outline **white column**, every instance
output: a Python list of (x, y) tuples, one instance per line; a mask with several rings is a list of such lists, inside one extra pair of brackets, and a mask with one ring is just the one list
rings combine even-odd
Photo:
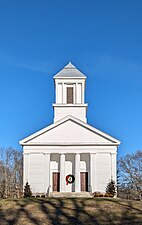
[(49, 194), (50, 190), (50, 153), (45, 153), (44, 156), (44, 186), (45, 194)]
[(23, 186), (25, 186), (26, 182), (29, 182), (29, 155), (30, 154), (26, 153), (24, 155), (24, 160), (23, 161), (24, 167), (23, 180)]
[(81, 188), (80, 187), (80, 155), (81, 154), (77, 153), (75, 155), (75, 192), (80, 192)]
[(89, 191), (90, 191), (94, 192), (96, 189), (96, 153), (90, 153), (90, 186), (91, 186)]
[(62, 153), (60, 155), (60, 192), (64, 192), (65, 190), (65, 155), (66, 154)]
[[(116, 158), (117, 154), (115, 153), (111, 153), (111, 179), (113, 179), (114, 180), (116, 185), (117, 185), (117, 167)], [(117, 189), (116, 187), (116, 192), (115, 197), (117, 197)]]
[(67, 95), (66, 91), (66, 87), (65, 83), (63, 83), (62, 88), (62, 99), (63, 97), (62, 103), (65, 104), (67, 103), (66, 95)]
[(54, 102), (58, 103), (58, 84), (56, 80), (55, 82), (55, 86), (56, 90), (55, 93), (55, 97), (56, 101)]
[(85, 93), (85, 82), (86, 81), (82, 82), (82, 103), (83, 105), (85, 101), (84, 97), (85, 95), (84, 91)]
[(76, 84), (73, 84), (73, 104), (76, 104), (77, 102), (77, 95)]
[(75, 102), (73, 103), (78, 104), (79, 103), (78, 100), (78, 83), (76, 83), (75, 88)]
[(117, 171), (116, 164), (116, 153), (111, 153), (111, 180), (112, 178), (115, 182), (116, 184), (117, 180), (117, 173), (116, 169)]

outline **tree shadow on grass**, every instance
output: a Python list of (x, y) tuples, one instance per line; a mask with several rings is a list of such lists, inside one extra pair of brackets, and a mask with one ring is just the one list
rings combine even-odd
[[(71, 200), (65, 199), (61, 199), (61, 198), (59, 199), (49, 200), (39, 199), (41, 210), (43, 212), (46, 214), (47, 220), (49, 220), (51, 221), (53, 225), (71, 224), (77, 224), (81, 225), (84, 224), (75, 214), (79, 215), (78, 214), (78, 213), (80, 210), (80, 208), (78, 207), (74, 209), (75, 204), (75, 200), (74, 199), (72, 206), (73, 206), (73, 210), (68, 203), (67, 207), (66, 205), (65, 207), (65, 202)], [(73, 212), (73, 213), (71, 212), (72, 210)]]
[[(104, 213), (107, 219), (112, 223), (109, 224), (127, 225), (132, 225), (130, 224), (137, 225), (142, 225), (142, 201), (141, 203), (136, 201), (131, 201), (119, 199), (101, 198), (97, 200), (99, 201), (97, 202), (103, 202), (104, 205), (105, 201), (109, 206), (109, 202), (111, 204), (113, 204), (113, 211), (110, 210), (110, 212), (108, 211)], [(119, 215), (117, 212), (117, 205), (119, 208)], [(139, 207), (140, 208), (136, 207), (139, 203)], [(111, 220), (112, 217), (112, 222)]]
[[(31, 202), (29, 198), (28, 200), (24, 201), (26, 200), (21, 201), (23, 200), (10, 200), (14, 202), (12, 203), (16, 203), (16, 210), (14, 207), (10, 209), (5, 210), (4, 212), (2, 211), (0, 211), (0, 224), (4, 225), (5, 224), (12, 225), (16, 224), (20, 224), (20, 222), (21, 216), (25, 216), (23, 217), (28, 218), (28, 220), (32, 223), (36, 225), (40, 225), (41, 224), (39, 220), (38, 222), (38, 219), (32, 216), (31, 212), (29, 212), (26, 208), (27, 205)], [(9, 201), (8, 199), (7, 202)]]
[[(9, 201), (13, 202), (13, 207), (4, 210), (1, 206), (0, 215), (0, 224), (4, 225), (29, 224), (42, 225), (40, 224), (63, 225), (82, 225), (86, 224), (91, 225), (125, 225), (129, 224), (138, 225), (142, 224), (141, 218), (142, 210), (136, 207), (130, 202), (126, 202), (107, 199), (79, 199), (75, 198), (67, 199), (60, 198), (56, 199), (52, 198), (38, 198), (40, 199), (33, 198), (28, 199), (7, 200), (7, 205)], [(120, 209), (115, 211), (115, 207)], [(11, 214), (11, 217), (8, 215)]]

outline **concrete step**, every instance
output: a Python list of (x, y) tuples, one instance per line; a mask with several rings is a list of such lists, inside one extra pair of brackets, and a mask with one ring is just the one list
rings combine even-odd
[(50, 197), (57, 198), (92, 198), (93, 197), (90, 192), (52, 192), (51, 194), (50, 192)]

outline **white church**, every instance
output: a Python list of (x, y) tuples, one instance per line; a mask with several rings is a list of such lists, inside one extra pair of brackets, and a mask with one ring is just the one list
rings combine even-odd
[(86, 76), (81, 72), (71, 63), (70, 63), (54, 76), (56, 97), (55, 102), (53, 105), (54, 111), (54, 120), (52, 124), (20, 141), (20, 143), (23, 147), (24, 167), (24, 173), (23, 184), (25, 187), (26, 181), (30, 184), (33, 194), (44, 194), (56, 192), (98, 192), (105, 193), (105, 190), (108, 183), (112, 178), (116, 183), (116, 177), (117, 171), (116, 167), (117, 151), (120, 141), (88, 124), (86, 114), (88, 105), (85, 102), (85, 88)]

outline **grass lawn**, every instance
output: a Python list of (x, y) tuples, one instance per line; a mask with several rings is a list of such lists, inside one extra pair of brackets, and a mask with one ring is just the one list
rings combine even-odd
[(94, 225), (110, 225), (114, 224), (125, 225), (125, 224), (142, 225), (142, 202), (128, 201), (118, 199), (100, 198), (85, 199), (81, 198), (81, 199), (76, 198), (72, 199), (68, 199), (40, 198), (33, 198), (29, 199), (0, 199), (0, 225), (13, 224), (20, 224), (18, 225), (27, 224), (25, 225), (34, 224), (38, 225), (43, 224), (63, 225), (62, 224), (68, 225), (72, 224), (73, 225), (77, 224), (84, 225)]

